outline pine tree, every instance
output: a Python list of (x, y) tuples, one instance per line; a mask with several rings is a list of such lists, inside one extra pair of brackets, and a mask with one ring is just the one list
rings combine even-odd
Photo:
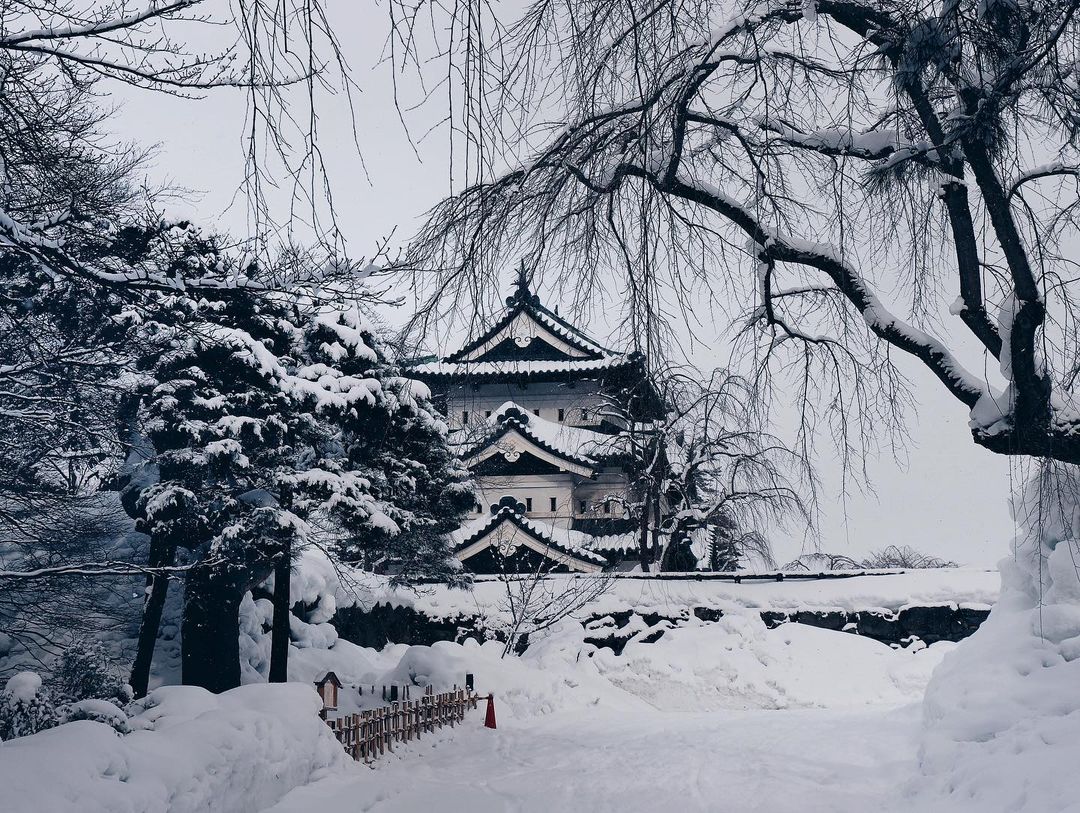
[[(152, 538), (152, 559), (169, 563), (178, 549), (193, 563), (185, 578), (182, 661), (184, 682), (219, 691), (239, 684), (238, 608), (245, 592), (270, 574), (276, 558), (287, 554), (291, 538), (304, 532), (305, 522), (282, 503), (298, 449), (308, 448), (323, 430), (293, 391), (290, 368), (300, 332), (285, 301), (253, 286), (203, 293), (197, 298), (180, 294), (162, 297), (143, 331), (163, 349), (149, 372), (152, 381), (145, 398), (144, 427), (154, 453), (142, 468), (154, 470), (151, 484), (141, 489), (136, 501), (142, 527)], [(177, 274), (189, 279), (211, 268), (220, 274), (231, 262), (216, 240), (190, 230), (167, 248), (178, 249), (171, 261)], [(133, 682), (137, 693), (143, 693), (166, 584), (162, 578), (160, 588), (151, 584)], [(238, 279), (251, 279), (247, 270), (235, 269)]]
[(736, 542), (737, 525), (728, 513), (721, 513), (717, 518), (715, 523), (711, 530), (708, 552), (708, 569), (715, 572), (728, 572), (738, 569), (741, 553)]
[[(347, 562), (392, 568), (400, 580), (436, 575), (450, 579), (458, 572), (446, 538), (474, 502), (467, 473), (447, 446), (447, 427), (434, 410), (426, 387), (402, 377), (375, 325), (363, 317), (357, 301), (329, 307), (326, 296), (305, 289), (268, 291), (246, 285), (194, 297), (180, 293), (161, 296), (141, 331), (160, 351), (148, 372), (142, 420), (153, 453), (142, 467), (137, 496), (128, 498), (151, 540), (151, 560), (156, 566), (171, 564), (179, 550), (191, 567), (185, 578), (182, 661), (184, 681), (219, 691), (239, 683), (238, 608), (245, 592), (274, 574), (274, 628), (271, 663), (272, 680), (287, 679), (289, 588), (292, 561), (316, 525), (330, 549)], [(230, 269), (230, 259), (217, 240), (187, 230), (156, 250), (181, 279)], [(137, 694), (144, 693), (167, 580), (155, 576), (149, 587), (132, 684)]]
[(430, 391), (422, 383), (403, 377), (376, 325), (364, 318), (357, 306), (346, 310), (324, 309), (310, 323), (307, 345), (313, 360), (310, 370), (335, 371), (322, 379), (329, 392), (322, 402), (320, 416), (334, 424), (333, 450), (300, 477), (321, 491), (321, 507), (340, 530), (334, 549), (341, 559), (369, 568), (380, 567), (391, 570), (399, 581), (425, 577), (459, 578), (460, 573), (447, 542), (447, 535), (457, 528), (475, 500), (468, 472), (448, 447), (447, 426), (432, 404)]

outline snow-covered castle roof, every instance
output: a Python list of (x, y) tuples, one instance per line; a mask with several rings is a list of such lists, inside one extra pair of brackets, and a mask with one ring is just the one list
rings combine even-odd
[(512, 293), (506, 300), (508, 311), (489, 328), (443, 359), (417, 364), (410, 373), (422, 379), (440, 379), (461, 378), (489, 380), (507, 379), (528, 380), (575, 377), (593, 378), (618, 371), (644, 370), (644, 359), (639, 352), (617, 352), (607, 348), (542, 304), (530, 287), (526, 273), (522, 268)]

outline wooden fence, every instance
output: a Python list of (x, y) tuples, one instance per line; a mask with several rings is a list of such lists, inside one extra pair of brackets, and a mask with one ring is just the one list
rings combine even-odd
[(437, 694), (429, 686), (420, 699), (395, 702), (383, 707), (326, 720), (336, 737), (355, 760), (370, 762), (388, 750), (392, 752), (395, 743), (408, 742), (445, 725), (453, 726), (463, 721), (467, 710), (477, 708), (479, 697), (470, 689), (457, 689)]

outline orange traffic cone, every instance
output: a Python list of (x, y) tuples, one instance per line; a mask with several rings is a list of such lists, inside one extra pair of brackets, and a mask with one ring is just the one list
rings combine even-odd
[(490, 693), (487, 699), (487, 704), (485, 722), (485, 727), (491, 729), (496, 729), (496, 720), (493, 699), (493, 695)]

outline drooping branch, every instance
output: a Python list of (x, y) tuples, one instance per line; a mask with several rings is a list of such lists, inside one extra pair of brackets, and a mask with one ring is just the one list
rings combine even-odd
[[(666, 319), (658, 284), (684, 309), (703, 290), (740, 320), (768, 326), (753, 359), (767, 365), (783, 346), (834, 358), (836, 402), (845, 404), (843, 376), (893, 369), (889, 350), (902, 350), (931, 370), (951, 395), (970, 409), (974, 441), (995, 452), (1046, 455), (1069, 461), (1080, 456), (1071, 370), (1080, 351), (1073, 325), (1077, 301), (1061, 247), (1064, 231), (1078, 227), (1074, 201), (1040, 196), (1041, 210), (1023, 197), (1024, 185), (1044, 177), (1079, 177), (1074, 167), (1080, 131), (1066, 113), (1076, 54), (1061, 46), (1076, 29), (1076, 3), (1055, 0), (1038, 8), (1009, 5), (988, 11), (964, 4), (940, 8), (877, 0), (747, 3), (732, 11), (710, 0), (652, 6), (635, 13), (589, 0), (570, 0), (565, 9), (541, 3), (529, 8), (527, 50), (515, 64), (533, 66), (532, 84), (559, 114), (550, 139), (522, 168), (476, 184), (435, 210), (412, 259), (437, 257), (436, 280), (468, 278), (481, 264), (490, 276), (500, 258), (516, 250), (558, 267), (556, 283), (585, 298), (606, 258), (625, 264), (629, 296), (650, 299), (630, 304), (634, 322)], [(957, 318), (977, 341), (974, 364), (960, 365), (957, 346), (948, 347), (935, 321), (946, 313)], [(1003, 168), (1037, 161), (1047, 151), (1052, 162), (1005, 181)], [(900, 307), (885, 309), (878, 294), (894, 283), (900, 292)], [(732, 253), (768, 269), (759, 284)], [(898, 375), (889, 372), (889, 398), (896, 403)], [(872, 393), (854, 395), (860, 410)], [(1000, 368), (1008, 389), (998, 393)], [(1023, 224), (1010, 207), (1023, 206)]]

